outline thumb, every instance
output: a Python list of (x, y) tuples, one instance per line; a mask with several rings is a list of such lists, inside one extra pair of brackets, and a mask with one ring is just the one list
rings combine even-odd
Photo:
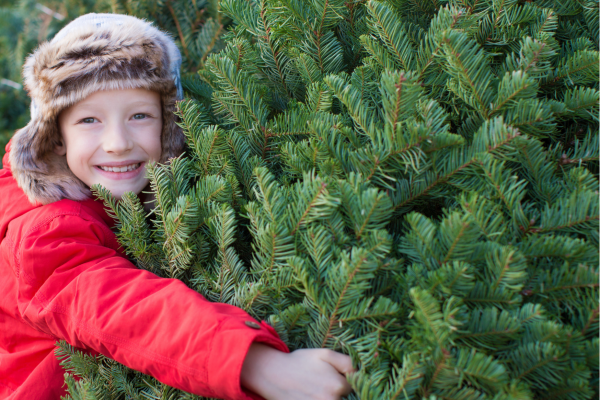
[(356, 372), (356, 371), (353, 367), (351, 358), (348, 356), (331, 350), (327, 350), (323, 355), (322, 359), (331, 365), (340, 373), (345, 375), (346, 374)]

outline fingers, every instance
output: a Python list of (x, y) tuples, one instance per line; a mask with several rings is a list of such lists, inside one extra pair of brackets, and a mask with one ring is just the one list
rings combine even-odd
[(347, 382), (346, 378), (340, 375), (340, 379), (339, 386), (336, 391), (337, 394), (341, 396), (345, 396), (351, 393), (352, 392), (352, 388), (348, 381)]
[(332, 365), (339, 373), (346, 375), (346, 374), (356, 372), (356, 371), (353, 367), (351, 358), (349, 356), (330, 350), (324, 350), (321, 358), (325, 361)]

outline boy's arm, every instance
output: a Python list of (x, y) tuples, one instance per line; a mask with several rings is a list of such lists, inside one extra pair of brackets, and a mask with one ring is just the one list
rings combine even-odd
[(178, 280), (162, 278), (136, 267), (107, 245), (107, 234), (99, 223), (76, 216), (65, 215), (57, 217), (29, 232), (22, 240), (17, 252), (17, 262), (19, 269), (19, 309), (24, 320), (36, 328), (78, 347), (97, 351), (131, 368), (153, 376), (162, 382), (185, 391), (206, 396), (231, 399), (247, 399), (251, 396), (240, 387), (240, 377), (242, 366), (250, 345), (255, 342), (264, 343), (284, 352), (289, 351), (272, 328), (265, 323), (259, 324), (244, 311), (231, 305), (210, 302)]

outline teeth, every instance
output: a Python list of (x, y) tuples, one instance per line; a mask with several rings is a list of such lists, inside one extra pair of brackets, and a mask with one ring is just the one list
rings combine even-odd
[(138, 164), (127, 165), (129, 166), (115, 167), (99, 166), (102, 170), (110, 172), (125, 172), (134, 170), (138, 168), (142, 164), (140, 163), (136, 163)]

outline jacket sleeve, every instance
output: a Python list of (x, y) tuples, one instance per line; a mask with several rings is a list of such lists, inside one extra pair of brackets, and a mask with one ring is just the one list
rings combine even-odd
[(16, 258), (19, 277), (19, 310), (25, 321), (37, 329), (61, 339), (77, 347), (96, 351), (131, 368), (152, 376), (165, 384), (195, 394), (226, 399), (241, 399), (260, 398), (240, 388), (240, 375), (243, 361), (252, 342), (261, 342), (285, 352), (289, 351), (271, 327), (264, 322), (259, 324), (244, 311), (231, 305), (210, 302), (178, 280), (162, 278), (137, 268), (114, 249), (107, 246), (106, 238), (111, 232), (97, 222), (77, 216), (62, 215), (40, 225), (22, 238)]

